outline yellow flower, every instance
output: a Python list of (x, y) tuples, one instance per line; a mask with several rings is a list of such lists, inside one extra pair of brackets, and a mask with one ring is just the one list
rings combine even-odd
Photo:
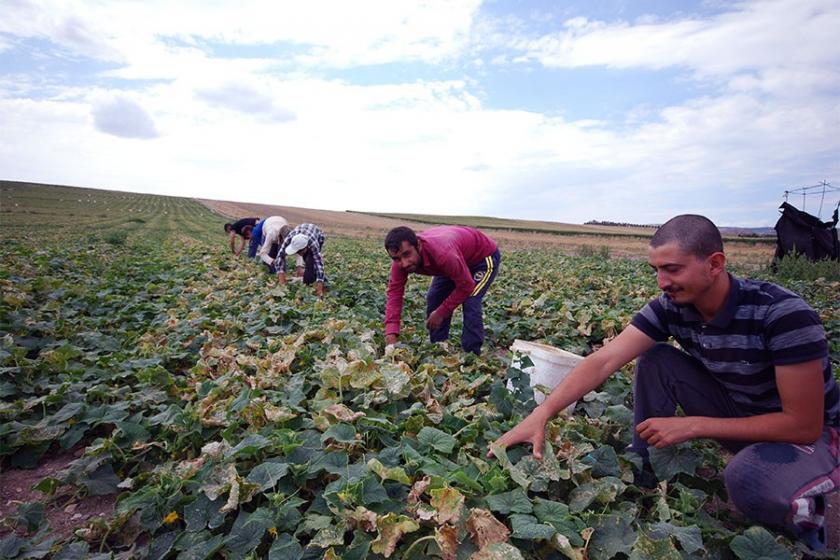
[(268, 530), (268, 531), (272, 536), (276, 538), (278, 531), (276, 527), (270, 527)]
[(179, 517), (177, 513), (178, 512), (172, 511), (164, 518), (164, 523), (169, 524), (176, 522), (179, 518)]

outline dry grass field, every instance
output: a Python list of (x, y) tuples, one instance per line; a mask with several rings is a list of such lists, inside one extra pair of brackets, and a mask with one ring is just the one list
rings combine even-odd
[[(380, 214), (332, 211), (268, 205), (199, 199), (209, 209), (228, 218), (277, 215), (283, 216), (292, 224), (307, 222), (318, 224), (329, 235), (368, 239), (382, 239), (388, 230), (403, 224), (421, 231), (433, 224), (457, 223), (478, 227), (488, 232), (506, 250), (533, 248), (553, 248), (565, 254), (596, 253), (615, 257), (644, 258), (647, 253), (648, 239), (653, 232), (652, 228), (582, 225), (492, 218), (437, 216), (398, 214)], [(772, 240), (762, 240), (726, 238), (726, 250), (731, 262), (747, 269), (766, 267), (772, 258), (774, 247)]]

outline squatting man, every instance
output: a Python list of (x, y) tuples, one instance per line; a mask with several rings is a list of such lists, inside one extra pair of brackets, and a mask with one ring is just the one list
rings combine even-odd
[[(795, 294), (773, 283), (739, 278), (727, 273), (721, 235), (713, 222), (699, 215), (680, 215), (658, 228), (650, 243), (648, 259), (663, 293), (644, 307), (618, 337), (584, 359), (528, 417), (494, 442), (502, 447), (529, 442), (537, 459), (543, 456), (545, 424), (560, 411), (599, 386), (614, 372), (635, 358), (633, 451), (642, 457), (645, 467), (635, 474), (653, 477), (647, 457), (650, 445), (658, 449), (696, 438), (712, 438), (734, 454), (723, 474), (730, 500), (747, 516), (768, 526), (786, 529), (815, 550), (825, 548), (825, 496), (840, 487), (840, 455), (838, 451), (838, 425), (840, 421), (840, 393), (831, 371), (825, 331), (817, 313)], [(677, 340), (681, 350), (665, 342), (670, 338)], [(686, 416), (675, 416), (678, 404)]]

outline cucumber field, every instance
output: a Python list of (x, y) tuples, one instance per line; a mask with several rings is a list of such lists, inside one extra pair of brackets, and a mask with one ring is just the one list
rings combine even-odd
[[(555, 418), (548, 426), (546, 457), (537, 462), (526, 445), (499, 451), (500, 459), (486, 459), (489, 445), (535, 407), (527, 375), (512, 366), (510, 347), (516, 339), (539, 341), (585, 356), (616, 335), (658, 290), (640, 239), (621, 252), (602, 240), (587, 249), (558, 248), (484, 230), (499, 241), (502, 268), (484, 300), (485, 343), (480, 358), (460, 351), (460, 310), (455, 314), (449, 343), (431, 344), (424, 327), (427, 278), (414, 276), (407, 284), (401, 343), (386, 353), (382, 331), (389, 260), (381, 244), (387, 227), (374, 224), (357, 238), (328, 222), (323, 258), (329, 286), (323, 299), (297, 281), (282, 288), (259, 262), (231, 255), (221, 224), (234, 218), (193, 199), (0, 181), (0, 288), (0, 487), (0, 558), (139, 558), (197, 560), (208, 558), (331, 559), (605, 559), (801, 558), (807, 549), (784, 535), (752, 524), (729, 505), (721, 474), (727, 459), (715, 442), (691, 442), (652, 452), (652, 464), (661, 483), (651, 490), (633, 485), (633, 456), (622, 453), (632, 438), (632, 366), (578, 403), (573, 415)], [(770, 244), (733, 243), (733, 273), (774, 281), (800, 294), (819, 313), (827, 330), (834, 373), (840, 374), (840, 283), (836, 278), (782, 279), (769, 270)]]

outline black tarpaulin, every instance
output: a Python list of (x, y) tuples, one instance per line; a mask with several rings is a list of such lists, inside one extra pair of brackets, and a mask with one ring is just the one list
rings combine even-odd
[(775, 259), (779, 259), (789, 253), (794, 252), (804, 255), (811, 261), (826, 259), (840, 260), (840, 243), (836, 227), (838, 220), (838, 209), (834, 210), (832, 222), (823, 222), (818, 218), (784, 202), (780, 207), (782, 213), (775, 226), (777, 237), (777, 243)]

